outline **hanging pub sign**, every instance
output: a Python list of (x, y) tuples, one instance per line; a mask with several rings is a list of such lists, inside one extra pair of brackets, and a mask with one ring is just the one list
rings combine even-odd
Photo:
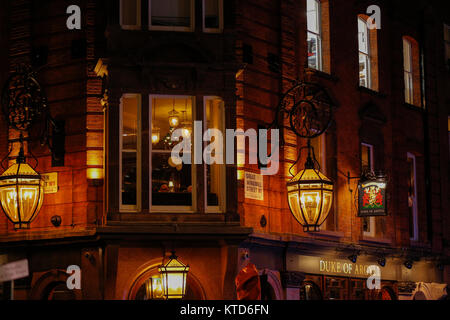
[(358, 183), (358, 197), (359, 207), (358, 216), (360, 217), (383, 216), (387, 216), (386, 189), (387, 185), (385, 177), (377, 177), (372, 179), (362, 180)]

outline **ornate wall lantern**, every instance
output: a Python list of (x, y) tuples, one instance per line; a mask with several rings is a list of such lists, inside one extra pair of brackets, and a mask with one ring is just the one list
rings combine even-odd
[(305, 169), (301, 171), (287, 184), (288, 192), (288, 201), (291, 212), (295, 218), (303, 227), (305, 232), (311, 232), (319, 231), (319, 227), (325, 222), (331, 209), (333, 200), (333, 182), (325, 176), (318, 170), (315, 169), (313, 161), (309, 153)]
[(332, 207), (334, 186), (332, 181), (320, 172), (320, 166), (315, 157), (313, 148), (311, 144), (311, 140), (325, 133), (331, 124), (332, 116), (332, 100), (324, 88), (315, 83), (305, 81), (294, 83), (293, 87), (285, 94), (277, 110), (276, 118), (271, 127), (278, 127), (287, 118), (290, 124), (289, 129), (298, 136), (307, 140), (307, 146), (300, 148), (298, 159), (290, 169), (290, 172), (298, 163), (303, 149), (309, 150), (305, 168), (296, 174), (291, 174), (295, 177), (287, 183), (288, 202), (290, 210), (295, 219), (303, 226), (305, 232), (316, 232), (326, 220)]
[(0, 204), (7, 217), (14, 225), (14, 229), (27, 229), (38, 213), (43, 203), (43, 181), (38, 173), (25, 162), (23, 147), (22, 145), (20, 152), (15, 164), (9, 167), (0, 177)]
[[(30, 224), (39, 212), (43, 202), (43, 182), (40, 175), (26, 163), (23, 144), (23, 132), (28, 132), (31, 126), (39, 120), (43, 120), (44, 128), (40, 137), (42, 145), (46, 144), (52, 152), (52, 166), (64, 166), (64, 122), (57, 122), (50, 116), (44, 92), (36, 79), (36, 75), (28, 66), (20, 66), (9, 77), (3, 89), (1, 98), (2, 110), (9, 128), (20, 131), (20, 151), (15, 163), (7, 169), (0, 177), (0, 205), (8, 218), (14, 225), (15, 229), (29, 228)], [(12, 151), (10, 147), (10, 151), (2, 162), (7, 159)], [(11, 139), (10, 143), (19, 141)], [(30, 139), (28, 134), (26, 139)]]
[(159, 272), (161, 276), (162, 284), (163, 292), (164, 290), (163, 296), (167, 299), (183, 299), (186, 293), (186, 285), (187, 275), (189, 271), (189, 266), (183, 264), (178, 258), (173, 251), (170, 257), (168, 263), (159, 267)]

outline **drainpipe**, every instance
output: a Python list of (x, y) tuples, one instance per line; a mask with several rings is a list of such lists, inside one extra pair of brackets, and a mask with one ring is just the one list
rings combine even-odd
[(422, 17), (420, 32), (419, 50), (420, 52), (420, 78), (421, 86), (420, 84), (421, 98), (421, 106), (423, 110), (422, 116), (424, 133), (424, 161), (425, 171), (424, 169), (425, 177), (426, 201), (427, 240), (431, 243), (433, 239), (432, 201), (431, 178), (431, 168), (429, 122), (429, 110), (426, 102), (425, 73), (425, 69), (424, 42), (426, 38), (425, 35), (425, 20), (426, 8), (424, 8)]

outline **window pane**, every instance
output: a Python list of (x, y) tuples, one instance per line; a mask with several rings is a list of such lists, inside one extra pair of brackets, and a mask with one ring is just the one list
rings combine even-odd
[(404, 39), (403, 40), (404, 59), (404, 70), (410, 72), (412, 71), (412, 65), (411, 58), (412, 60), (411, 53), (411, 44), (408, 40)]
[(121, 25), (124, 26), (135, 26), (139, 24), (138, 21), (138, 1), (140, 0), (121, 0), (121, 20), (122, 18)]
[(308, 33), (308, 66), (315, 69), (320, 69), (320, 40), (318, 36), (309, 32)]
[(190, 17), (191, 13), (191, 0), (151, 0), (151, 24), (154, 26), (165, 26), (186, 27), (190, 27), (191, 23)]
[[(179, 143), (171, 140), (172, 132), (177, 129), (184, 129), (187, 137), (191, 136), (192, 130), (192, 98), (166, 97), (152, 99), (152, 156), (152, 206), (192, 206), (192, 165), (183, 163), (176, 166), (171, 160), (171, 154), (173, 147)], [(169, 116), (173, 116), (169, 123)], [(187, 152), (191, 153), (192, 149)]]
[(361, 168), (363, 171), (368, 170), (372, 170), (372, 149), (370, 146), (366, 145), (363, 144), (361, 147), (362, 152), (361, 157)]
[(413, 102), (413, 84), (412, 73), (406, 71), (404, 72), (405, 80), (405, 101), (410, 104), (414, 103)]
[(138, 96), (134, 97), (126, 97), (122, 98), (122, 205), (137, 205), (137, 161), (138, 139)]
[(359, 80), (360, 86), (361, 86), (369, 88), (370, 87), (369, 70), (369, 60), (368, 56), (362, 53), (359, 53)]
[[(207, 200), (208, 206), (219, 206), (222, 202), (221, 195), (223, 187), (223, 176), (224, 164), (213, 164), (206, 166), (207, 174)], [(223, 104), (222, 100), (216, 99), (211, 99), (206, 102), (206, 109), (207, 129), (217, 129), (224, 134), (224, 127), (223, 123), (224, 117)], [(210, 155), (213, 157), (218, 156), (214, 153)], [(223, 161), (225, 161), (225, 154), (223, 154)]]
[(366, 23), (363, 19), (358, 18), (358, 29), (359, 51), (366, 54), (369, 54), (369, 44), (368, 31)]
[(414, 218), (414, 214), (416, 202), (415, 187), (415, 173), (414, 175), (415, 167), (414, 160), (412, 157), (408, 157), (407, 162), (408, 160), (408, 197), (409, 219), (409, 230), (410, 238), (414, 238), (415, 237)]
[(205, 15), (205, 28), (208, 28), (217, 29), (220, 27), (219, 20), (219, 0), (204, 0), (205, 9), (204, 7)]
[(308, 31), (318, 34), (320, 33), (319, 5), (320, 5), (318, 1), (314, 0), (307, 0), (307, 27)]

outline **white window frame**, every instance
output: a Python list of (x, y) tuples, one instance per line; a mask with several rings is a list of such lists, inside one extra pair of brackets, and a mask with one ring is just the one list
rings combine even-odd
[(124, 0), (120, 0), (120, 24), (122, 29), (125, 30), (140, 30), (141, 28), (142, 23), (141, 18), (141, 0), (135, 0), (137, 3), (137, 10), (136, 15), (137, 21), (137, 25), (125, 25), (122, 23), (123, 19), (122, 5)]
[[(407, 160), (411, 159), (413, 164), (414, 184), (414, 189), (413, 210), (413, 230), (414, 234), (413, 237), (409, 237), (411, 241), (418, 241), (419, 236), (418, 223), (418, 212), (417, 191), (417, 184), (416, 163), (416, 156), (413, 154), (408, 152), (407, 155)], [(407, 178), (410, 179), (410, 177)]]
[[(197, 208), (197, 189), (195, 186), (197, 185), (196, 180), (197, 179), (196, 174), (197, 165), (195, 165), (192, 158), (191, 172), (192, 182), (192, 206), (154, 206), (152, 203), (152, 163), (153, 145), (151, 139), (149, 139), (149, 178), (148, 176), (149, 184), (149, 205), (151, 213), (195, 213)], [(171, 95), (149, 94), (149, 107), (151, 112), (149, 112), (149, 128), (151, 128), (153, 119), (153, 108), (152, 104), (154, 98), (163, 98), (188, 99), (192, 99), (192, 118), (196, 120), (196, 101), (195, 96), (181, 95)], [(196, 150), (195, 149), (195, 139), (192, 139), (192, 151)]]
[[(134, 94), (128, 93), (122, 95), (120, 102), (119, 119), (119, 208), (120, 212), (137, 212), (141, 211), (141, 196), (142, 174), (142, 161), (141, 157), (142, 151), (142, 126), (141, 122), (142, 102), (142, 98), (140, 94)], [(136, 176), (136, 205), (123, 205), (122, 200), (122, 193), (123, 179), (122, 164), (123, 156), (122, 158), (123, 148), (123, 98), (137, 98), (138, 103), (137, 107), (138, 111), (137, 118), (137, 147), (136, 154), (137, 160), (136, 167), (137, 165)]]
[(223, 0), (218, 0), (219, 12), (219, 28), (207, 28), (205, 24), (205, 20), (206, 16), (205, 17), (206, 10), (206, 6), (205, 1), (207, 0), (203, 0), (202, 3), (202, 18), (203, 22), (202, 23), (203, 27), (203, 31), (206, 33), (222, 33), (223, 31), (224, 20), (223, 15), (223, 9), (224, 11), (223, 4)]
[[(222, 213), (226, 212), (226, 165), (224, 164), (219, 165), (220, 167), (220, 183), (219, 206), (208, 206), (207, 195), (208, 195), (207, 184), (207, 166), (205, 163), (204, 168), (204, 190), (206, 213)], [(207, 114), (206, 112), (207, 102), (211, 100), (220, 100), (221, 102), (220, 111), (222, 115), (222, 121), (220, 130), (222, 131), (224, 140), (224, 146), (223, 144), (224, 152), (224, 163), (226, 155), (225, 130), (225, 104), (222, 98), (217, 96), (204, 96), (204, 100), (203, 109), (205, 129), (211, 129), (207, 127)]]
[[(365, 57), (367, 65), (366, 72), (367, 85), (365, 87), (369, 89), (372, 89), (372, 75), (371, 64), (372, 60), (371, 53), (371, 42), (370, 31), (368, 27), (367, 26), (367, 21), (360, 17), (358, 17), (358, 65), (359, 67), (360, 59), (361, 54)], [(359, 45), (359, 22), (362, 21), (365, 27), (365, 31), (367, 35), (367, 53), (361, 50), (361, 49)], [(360, 79), (358, 79), (359, 86), (361, 86), (360, 81)], [(358, 78), (359, 76), (359, 70), (358, 72)]]
[[(307, 24), (307, 38), (308, 40), (308, 35), (311, 34), (316, 37), (318, 42), (316, 46), (317, 54), (317, 59), (318, 63), (317, 68), (316, 70), (321, 71), (323, 71), (323, 63), (322, 32), (322, 18), (321, 1), (319, 0), (312, 0), (316, 2), (317, 6), (317, 15), (316, 20), (317, 18), (318, 33), (309, 30), (308, 27), (308, 21)], [(309, 59), (308, 62), (308, 67), (310, 67), (309, 64)], [(308, 13), (307, 15), (307, 20), (308, 18)], [(307, 59), (309, 58), (308, 56)]]
[(189, 0), (190, 2), (190, 25), (189, 27), (167, 26), (152, 26), (151, 0), (148, 0), (148, 12), (149, 30), (162, 31), (167, 31), (188, 32), (193, 32), (195, 27), (195, 0)]
[[(374, 238), (376, 235), (376, 224), (375, 217), (369, 217), (369, 226), (370, 230), (369, 232), (363, 231), (363, 236), (365, 237), (369, 237)], [(365, 143), (361, 143), (361, 146), (367, 147), (370, 151), (370, 166), (369, 170), (373, 171), (374, 169), (374, 146), (370, 144)]]
[[(403, 66), (404, 72), (404, 80), (405, 92), (404, 90), (405, 98), (405, 102), (412, 105), (414, 102), (414, 89), (413, 74), (413, 70), (412, 49), (413, 49), (411, 41), (405, 38), (403, 38), (403, 50), (404, 68)], [(406, 70), (406, 62), (409, 61), (410, 70)], [(409, 53), (406, 49), (404, 48), (409, 48)]]

